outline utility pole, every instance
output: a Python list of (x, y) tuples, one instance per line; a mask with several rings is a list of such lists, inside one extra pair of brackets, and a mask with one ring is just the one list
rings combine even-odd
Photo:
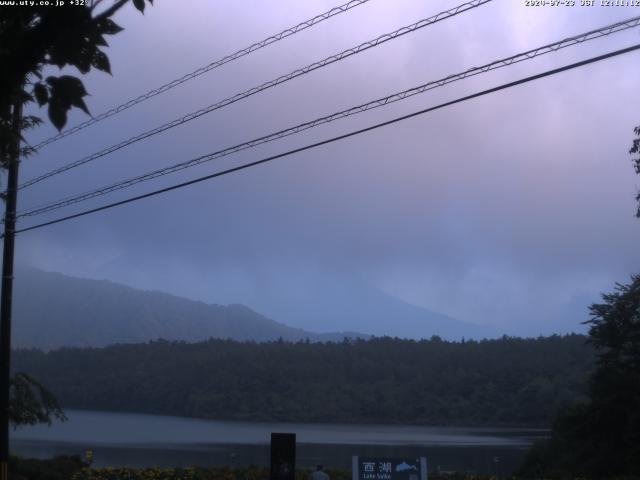
[(14, 249), (19, 160), (20, 154), (20, 139), (22, 116), (22, 106), (18, 100), (13, 104), (11, 127), (11, 134), (7, 151), (6, 166), (8, 174), (5, 205), (3, 255), (1, 291), (0, 320), (0, 480), (8, 480), (9, 438), (9, 420), (11, 340), (11, 322), (13, 277)]

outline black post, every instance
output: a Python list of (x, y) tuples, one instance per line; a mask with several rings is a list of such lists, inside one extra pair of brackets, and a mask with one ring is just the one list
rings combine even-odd
[(270, 462), (270, 480), (295, 480), (296, 454), (296, 433), (271, 433)]
[(15, 229), (20, 141), (20, 130), (22, 111), (22, 106), (17, 103), (13, 105), (12, 120), (12, 132), (14, 136), (10, 141), (7, 162), (8, 177), (7, 182), (4, 234), (2, 274), (0, 316), (0, 444), (0, 480), (8, 480), (9, 436), (10, 357), (11, 351), (11, 320)]

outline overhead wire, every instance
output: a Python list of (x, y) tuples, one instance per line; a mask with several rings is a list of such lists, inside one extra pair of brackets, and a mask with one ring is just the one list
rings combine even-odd
[(415, 117), (440, 109), (503, 90), (573, 69), (591, 64), (640, 49), (640, 43), (635, 45), (567, 65), (523, 78), (446, 102), (386, 121), (340, 135), (258, 160), (170, 186), (115, 202), (49, 221), (16, 230), (15, 233), (21, 233), (56, 224), (130, 203), (226, 175), (279, 159), (288, 156), (342, 140), (371, 131)]
[(51, 202), (19, 212), (17, 218), (29, 217), (46, 213), (119, 190), (166, 175), (273, 141), (343, 118), (387, 105), (463, 79), (528, 60), (565, 48), (636, 27), (640, 25), (640, 16), (637, 16), (542, 46), (454, 74), (393, 94), (285, 129), (227, 148), (121, 181), (86, 192)]
[(382, 44), (443, 20), (450, 18), (490, 2), (494, 0), (472, 0), (455, 7), (386, 34), (381, 35), (372, 40), (365, 42), (319, 61), (247, 90), (152, 129), (78, 160), (38, 176), (19, 185), (18, 189), (23, 189), (47, 179), (112, 153), (137, 142), (188, 122), (204, 115), (291, 80)]
[(262, 40), (223, 57), (195, 70), (125, 102), (93, 117), (73, 127), (63, 131), (35, 145), (33, 149), (40, 149), (50, 144), (115, 115), (149, 99), (161, 94), (175, 87), (215, 69), (252, 53), (318, 24), (328, 19), (371, 1), (369, 0), (353, 0), (329, 10)]

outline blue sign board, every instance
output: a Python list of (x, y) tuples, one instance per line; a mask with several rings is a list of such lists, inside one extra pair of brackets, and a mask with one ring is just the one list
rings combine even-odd
[(427, 465), (425, 457), (411, 458), (359, 457), (355, 455), (352, 459), (352, 480), (427, 480)]

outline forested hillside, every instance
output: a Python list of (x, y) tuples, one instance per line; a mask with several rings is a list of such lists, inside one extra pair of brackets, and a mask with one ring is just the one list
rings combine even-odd
[(117, 343), (140, 343), (160, 338), (195, 342), (213, 338), (229, 338), (241, 341), (245, 340), (266, 341), (281, 338), (292, 341), (309, 338), (313, 341), (341, 340), (347, 333), (327, 333), (321, 334), (290, 327), (266, 317), (243, 305), (217, 305), (194, 301), (160, 292), (139, 290), (110, 282), (76, 278), (56, 273), (23, 268), (16, 275), (14, 326), (12, 336), (15, 347), (52, 349), (64, 346), (99, 347)]
[(488, 425), (549, 426), (553, 413), (559, 408), (583, 396), (586, 390), (585, 380), (593, 364), (593, 353), (584, 336), (570, 335), (532, 339), (504, 338), (498, 340), (446, 342), (436, 337), (421, 341), (380, 338), (335, 343), (281, 342), (260, 343), (213, 340), (194, 344), (160, 341), (143, 344), (109, 346), (104, 348), (66, 348), (55, 351), (19, 350), (14, 353), (14, 369), (32, 374), (50, 387), (64, 407), (177, 415), (218, 419), (323, 422), (354, 422), (452, 425)]

